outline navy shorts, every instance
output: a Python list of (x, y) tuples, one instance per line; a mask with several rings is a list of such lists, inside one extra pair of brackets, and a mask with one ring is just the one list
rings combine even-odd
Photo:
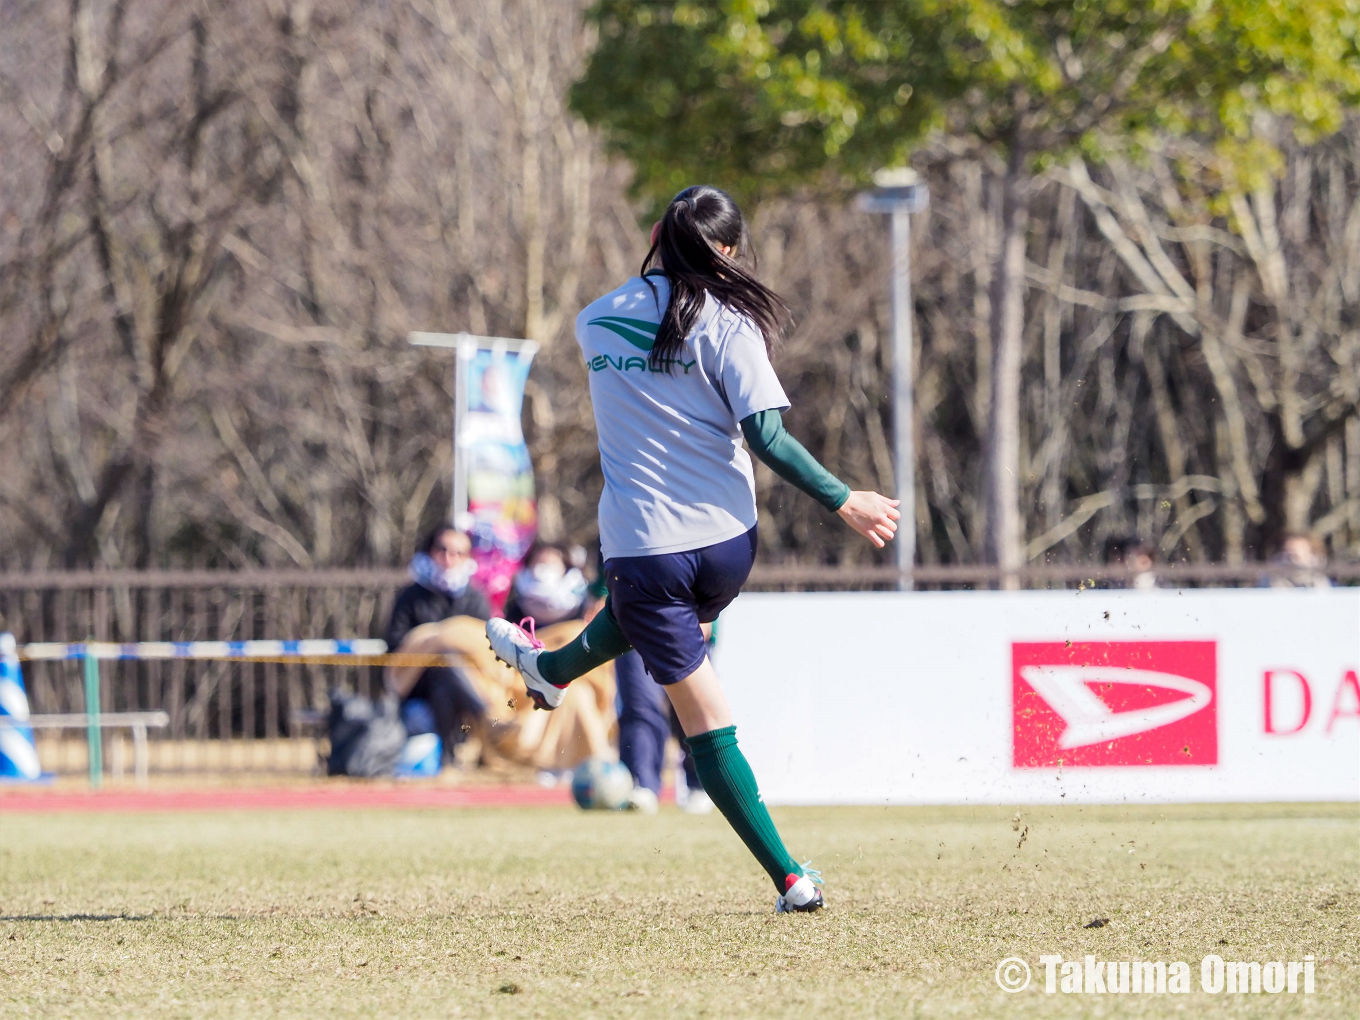
[(697, 670), (707, 656), (707, 646), (699, 625), (712, 622), (738, 595), (754, 563), (757, 544), (755, 527), (745, 534), (711, 546), (685, 552), (609, 559), (605, 565), (610, 608), (624, 635), (639, 653), (653, 679), (664, 686), (682, 680)]

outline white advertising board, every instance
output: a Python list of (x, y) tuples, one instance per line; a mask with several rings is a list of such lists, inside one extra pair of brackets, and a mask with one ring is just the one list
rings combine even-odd
[(769, 804), (902, 804), (1298, 801), (1360, 801), (1360, 588), (1239, 590), (884, 593), (760, 593), (743, 595), (723, 614), (715, 660), (731, 700), (739, 738)]

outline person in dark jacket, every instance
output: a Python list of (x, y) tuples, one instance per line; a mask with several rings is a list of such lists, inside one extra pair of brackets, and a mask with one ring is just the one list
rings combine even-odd
[[(418, 626), (462, 615), (488, 621), (492, 614), (486, 595), (471, 583), (476, 570), (468, 535), (445, 523), (429, 533), (413, 559), (409, 570), (414, 583), (398, 593), (386, 635), (387, 647), (394, 652), (411, 630)], [(442, 739), (446, 756), (452, 761), (454, 747), (463, 741), (466, 727), (480, 726), (486, 719), (486, 705), (468, 676), (456, 667), (431, 667), (424, 670), (402, 700), (403, 711), (412, 700), (427, 703), (434, 718), (435, 731)]]

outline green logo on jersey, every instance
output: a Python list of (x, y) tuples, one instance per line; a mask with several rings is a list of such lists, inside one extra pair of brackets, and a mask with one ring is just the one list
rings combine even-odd
[[(654, 345), (659, 324), (643, 320), (614, 316), (608, 316), (588, 320), (588, 325), (598, 325), (614, 333), (644, 352), (650, 352)], [(635, 369), (642, 372), (667, 372), (673, 366), (679, 366), (686, 376), (697, 361), (686, 362), (680, 359), (665, 359), (656, 367), (651, 366), (648, 361), (638, 357), (613, 357), (601, 354), (596, 356), (587, 363), (590, 371), (600, 371), (610, 369), (621, 372), (627, 372)]]
[(588, 325), (598, 325), (618, 335), (640, 350), (649, 352), (654, 345), (659, 324), (641, 320), (616, 316), (607, 316), (589, 320)]
[(684, 361), (680, 359), (664, 359), (658, 366), (652, 367), (647, 360), (636, 356), (625, 358), (621, 356), (616, 357), (601, 354), (586, 362), (588, 369), (593, 372), (603, 371), (609, 369), (620, 372), (628, 372), (635, 369), (641, 372), (668, 372), (673, 365), (682, 369), (686, 376), (698, 361)]

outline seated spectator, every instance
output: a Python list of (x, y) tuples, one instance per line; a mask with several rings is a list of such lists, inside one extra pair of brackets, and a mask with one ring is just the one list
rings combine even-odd
[[(581, 678), (556, 712), (536, 712), (517, 674), (497, 661), (486, 640), (483, 621), (491, 615), (487, 598), (469, 582), (472, 572), (469, 537), (445, 525), (432, 534), (422, 546), (429, 563), (418, 554), (411, 565), (416, 583), (399, 594), (388, 633), (389, 650), (412, 654), (449, 656), (448, 667), (393, 666), (387, 670), (387, 686), (403, 698), (404, 707), (418, 701), (428, 702), (437, 719), (435, 727), (448, 749), (470, 735), (480, 744), (483, 764), (505, 759), (556, 774), (571, 770), (584, 758), (609, 754), (609, 733), (614, 723), (615, 688), (612, 666), (607, 663)], [(544, 546), (542, 552), (531, 552), (527, 581), (519, 586), (519, 615), (533, 615), (542, 626), (537, 635), (552, 649), (571, 642), (583, 628), (584, 579), (561, 546)], [(548, 621), (561, 612), (560, 622)], [(571, 593), (579, 586), (579, 601)]]
[(1262, 586), (1277, 587), (1307, 587), (1324, 588), (1331, 587), (1331, 582), (1325, 572), (1326, 562), (1325, 547), (1322, 540), (1314, 534), (1297, 532), (1286, 534), (1281, 541), (1279, 548), (1270, 562), (1295, 568), (1282, 573), (1274, 573), (1263, 579)]
[(512, 622), (531, 616), (539, 627), (548, 626), (565, 620), (582, 618), (587, 598), (587, 581), (579, 567), (573, 565), (567, 549), (559, 544), (539, 542), (532, 547), (513, 579), (503, 615)]
[[(587, 757), (608, 755), (610, 749), (609, 734), (614, 722), (615, 681), (611, 664), (603, 664), (573, 683), (561, 705), (553, 712), (536, 711), (518, 674), (498, 661), (486, 642), (484, 624), (465, 616), (415, 627), (402, 642), (400, 652), (421, 655), (448, 655), (466, 678), (472, 681), (487, 707), (487, 724), (474, 732), (482, 747), (484, 763), (498, 758), (534, 767), (557, 776), (569, 771)], [(538, 636), (549, 650), (559, 648), (575, 639), (584, 628), (583, 620), (566, 620), (538, 630)], [(393, 667), (388, 671), (394, 689), (411, 682), (423, 667)]]
[(1152, 549), (1135, 537), (1113, 536), (1106, 540), (1103, 551), (1102, 562), (1114, 572), (1124, 569), (1128, 574), (1108, 577), (1098, 586), (1107, 589), (1126, 589), (1149, 590), (1157, 588), (1157, 579), (1154, 569), (1154, 559)]
[[(484, 622), (492, 615), (486, 596), (471, 583), (477, 567), (471, 555), (471, 542), (466, 534), (445, 523), (429, 533), (409, 566), (414, 583), (398, 593), (385, 637), (390, 651), (398, 650), (412, 630), (420, 626), (463, 616)], [(483, 731), (486, 720), (486, 704), (466, 671), (458, 667), (428, 667), (416, 673), (412, 670), (389, 670), (389, 685), (402, 700), (404, 717), (408, 703), (418, 701), (428, 705), (433, 717), (435, 731), (442, 739), (446, 757), (453, 761), (453, 751), (469, 730)]]

